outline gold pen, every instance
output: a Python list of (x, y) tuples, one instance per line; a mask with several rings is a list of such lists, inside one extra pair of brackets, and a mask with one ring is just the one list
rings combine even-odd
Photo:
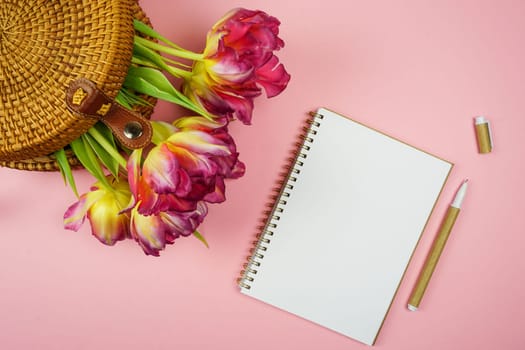
[(457, 192), (441, 224), (440, 228), (425, 262), (424, 266), (419, 275), (417, 282), (408, 302), (408, 309), (415, 312), (418, 308), (422, 298), (442, 252), (451, 230), (460, 211), (461, 205), (465, 196), (467, 188), (467, 180), (464, 180)]

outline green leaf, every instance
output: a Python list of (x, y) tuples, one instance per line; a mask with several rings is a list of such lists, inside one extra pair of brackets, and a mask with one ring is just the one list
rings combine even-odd
[(196, 238), (200, 240), (208, 249), (209, 247), (209, 246), (207, 242), (203, 236), (196, 230), (195, 231), (193, 234)]
[(153, 97), (165, 100), (179, 105), (195, 112), (211, 120), (213, 120), (209, 113), (196, 105), (186, 96), (176, 89), (173, 86), (169, 80), (158, 70), (146, 67), (130, 67), (124, 85), (137, 91)]
[(119, 165), (118, 161), (113, 158), (90, 134), (85, 134), (84, 136), (89, 145), (93, 150), (98, 159), (110, 172), (115, 178), (118, 178)]
[(82, 137), (76, 139), (70, 144), (73, 151), (81, 163), (96, 179), (109, 188), (111, 187), (108, 182), (102, 168), (89, 144), (85, 139), (85, 135), (80, 136)]
[(88, 134), (102, 147), (107, 154), (123, 168), (125, 169), (127, 165), (126, 159), (120, 154), (119, 150), (116, 145), (112, 132), (107, 126), (102, 123), (98, 123), (93, 127), (88, 130)]
[(76, 196), (79, 197), (74, 178), (72, 172), (65, 150), (62, 148), (54, 153), (61, 173), (63, 177), (66, 184), (69, 184), (73, 191)]
[(113, 134), (111, 130), (111, 129), (101, 122), (97, 122), (94, 126), (95, 129), (104, 136), (106, 140), (110, 143), (116, 148), (116, 145)]
[(124, 107), (131, 110), (132, 108), (131, 102), (129, 100), (125, 94), (126, 93), (123, 93), (122, 89), (121, 89), (115, 98), (115, 101)]
[(131, 110), (135, 106), (137, 105), (153, 107), (153, 104), (148, 101), (140, 96), (136, 95), (133, 91), (131, 91), (123, 86), (115, 99), (117, 102), (126, 108)]

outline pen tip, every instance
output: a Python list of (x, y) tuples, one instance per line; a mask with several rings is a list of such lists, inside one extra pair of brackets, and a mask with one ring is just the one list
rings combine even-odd
[(408, 304), (407, 306), (410, 311), (417, 311), (418, 309), (419, 308), (412, 305)]

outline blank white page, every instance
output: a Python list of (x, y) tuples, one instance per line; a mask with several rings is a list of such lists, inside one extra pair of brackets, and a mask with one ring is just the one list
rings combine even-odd
[(260, 244), (266, 251), (258, 250), (264, 257), (253, 257), (251, 267), (256, 273), (246, 273), (244, 281), (250, 288), (240, 288), (243, 293), (367, 344), (373, 344), (392, 301), (410, 258), (451, 169), (452, 164), (326, 109), (321, 109), (317, 112), (323, 116), (303, 165), (291, 189), (282, 213), (274, 213), (280, 218), (271, 220), (277, 227), (269, 229), (275, 234), (265, 236), (270, 242)]

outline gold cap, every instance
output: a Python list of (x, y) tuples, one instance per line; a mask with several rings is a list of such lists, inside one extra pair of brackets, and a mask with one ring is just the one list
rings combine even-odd
[(491, 153), (493, 146), (492, 135), (489, 121), (483, 116), (479, 116), (474, 119), (475, 126), (479, 153)]

